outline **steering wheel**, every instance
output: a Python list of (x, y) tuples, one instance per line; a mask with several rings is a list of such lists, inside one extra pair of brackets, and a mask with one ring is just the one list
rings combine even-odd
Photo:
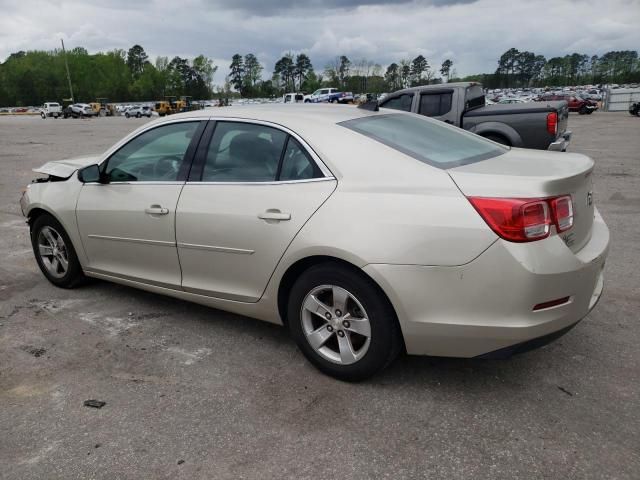
[(153, 178), (159, 178), (163, 180), (168, 180), (176, 178), (179, 170), (179, 166), (182, 161), (182, 156), (178, 155), (170, 155), (159, 159), (154, 163), (153, 170)]

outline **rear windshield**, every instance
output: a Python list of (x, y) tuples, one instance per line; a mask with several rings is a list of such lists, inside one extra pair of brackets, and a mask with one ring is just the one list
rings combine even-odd
[(476, 162), (500, 155), (508, 151), (508, 147), (501, 146), (483, 138), (460, 129), (453, 128), (432, 120), (415, 115), (401, 114), (387, 114), (365, 117), (341, 122), (340, 125), (371, 138), (427, 164), (444, 169), (451, 168)]

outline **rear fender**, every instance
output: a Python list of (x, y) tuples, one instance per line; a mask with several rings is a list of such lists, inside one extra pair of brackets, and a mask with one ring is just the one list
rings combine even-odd
[(523, 147), (523, 140), (514, 128), (506, 124), (499, 122), (483, 122), (471, 128), (469, 131), (482, 136), (492, 135), (496, 135), (504, 137), (510, 142), (511, 146), (518, 147)]

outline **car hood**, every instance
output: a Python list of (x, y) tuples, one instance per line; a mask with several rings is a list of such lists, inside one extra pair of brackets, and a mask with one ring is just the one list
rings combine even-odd
[(35, 172), (62, 178), (68, 178), (76, 171), (82, 167), (97, 163), (100, 159), (100, 155), (89, 155), (85, 156), (76, 157), (69, 159), (48, 162), (40, 167), (32, 170)]

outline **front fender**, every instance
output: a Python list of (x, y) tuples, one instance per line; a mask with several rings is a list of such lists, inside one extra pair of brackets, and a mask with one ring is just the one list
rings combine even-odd
[(62, 225), (70, 239), (83, 269), (88, 263), (79, 232), (76, 216), (76, 203), (83, 184), (73, 176), (66, 181), (33, 183), (28, 186), (21, 202), (24, 215), (30, 219), (36, 209), (43, 210), (52, 216)]

